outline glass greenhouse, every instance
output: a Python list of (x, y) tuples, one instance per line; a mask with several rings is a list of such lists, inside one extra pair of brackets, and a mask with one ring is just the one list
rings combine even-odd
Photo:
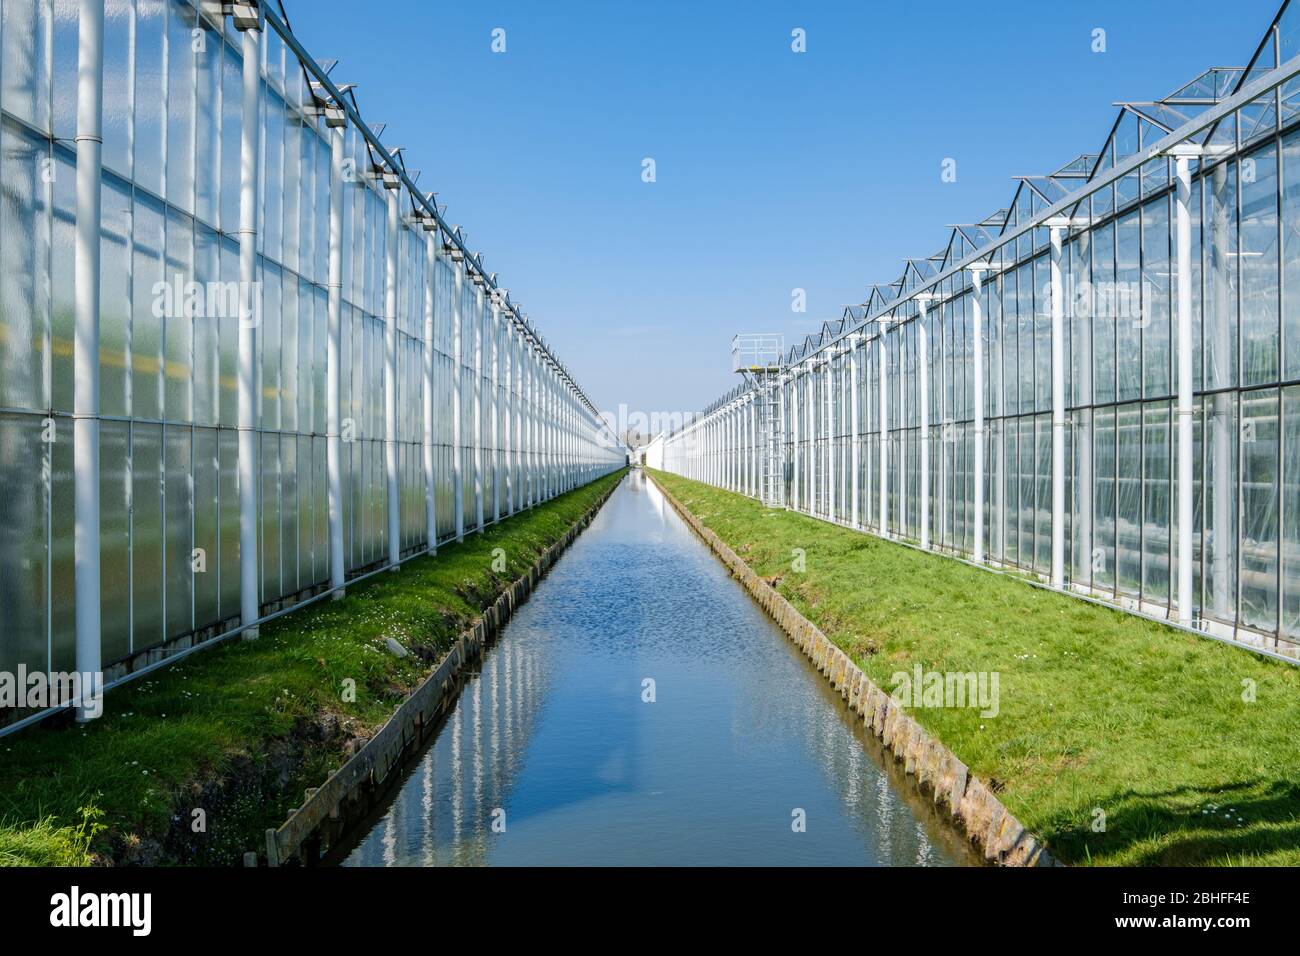
[(624, 465), (626, 452), (606, 435), (600, 416), (535, 329), (394, 151), (362, 120), (354, 94), (300, 47), (279, 4), (167, 0), (4, 0), (0, 8), (0, 617), (0, 669), (103, 671), (108, 684), (211, 637), (256, 627), (257, 621)]
[(981, 563), (1030, 573), (1046, 583), (1292, 658), (1300, 641), (1300, 4), (1286, 3), (1243, 68), (1209, 70), (1158, 101), (1124, 103), (1099, 147), (1045, 175), (1020, 179), (1008, 205), (979, 222), (956, 226), (933, 256), (905, 260), (901, 274), (789, 352), (772, 386), (780, 400), (763, 404), (763, 381), (749, 380), (664, 443), (665, 468), (756, 496), (768, 462), (765, 437), (779, 447), (780, 503), (812, 515)]

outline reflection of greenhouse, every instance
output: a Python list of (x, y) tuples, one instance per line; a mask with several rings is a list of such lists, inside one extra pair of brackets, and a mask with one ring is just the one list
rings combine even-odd
[(788, 353), (771, 415), (756, 388), (738, 387), (666, 443), (666, 468), (757, 495), (764, 468), (764, 436), (775, 433), (782, 499), (792, 508), (985, 563), (1026, 569), (1057, 585), (1294, 656), (1300, 630), (1300, 60), (1300, 4), (1284, 5), (1245, 69), (1211, 69), (1160, 101), (1124, 103), (1099, 152), (1082, 155), (1048, 175), (1022, 178), (1008, 206), (980, 222), (956, 227), (935, 255), (906, 261), (901, 275)]
[(521, 311), (431, 199), (415, 189), (417, 174), (362, 121), (353, 95), (299, 47), (278, 4), (135, 0), (77, 3), (4, 0), (0, 33), (0, 451), (0, 669), (107, 671), (110, 679), (162, 656), (159, 648), (224, 633), (593, 478), (623, 463), (619, 450), (602, 440), (598, 414)]
[(504, 818), (551, 680), (544, 650), (529, 641), (505, 639), (491, 646), (481, 662), (481, 670), (470, 678), (434, 741), (399, 789), (382, 821), (363, 838), (348, 859), (351, 864), (367, 866), (436, 865), (483, 865), (488, 862), (491, 835), (510, 823)]

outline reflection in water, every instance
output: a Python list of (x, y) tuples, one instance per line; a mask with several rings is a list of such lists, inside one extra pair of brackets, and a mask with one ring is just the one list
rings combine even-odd
[[(976, 861), (962, 839), (937, 816), (832, 691), (642, 476), (634, 472), (517, 613), (464, 689), (432, 745), (414, 765), (381, 818), (346, 857), (345, 865), (622, 864), (855, 864), (944, 865)], [(806, 832), (791, 830), (796, 810), (807, 816)]]

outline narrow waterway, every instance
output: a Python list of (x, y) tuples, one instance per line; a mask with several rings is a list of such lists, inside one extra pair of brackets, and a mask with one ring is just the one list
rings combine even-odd
[(941, 820), (812, 668), (643, 476), (633, 471), (514, 617), (466, 684), (441, 730), (396, 789), (390, 804), (342, 861), (347, 866), (584, 864), (610, 865), (785, 864), (949, 865), (976, 862), (964, 841)]

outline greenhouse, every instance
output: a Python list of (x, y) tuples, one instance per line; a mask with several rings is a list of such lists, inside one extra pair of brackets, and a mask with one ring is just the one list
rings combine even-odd
[(165, 0), (4, 0), (0, 22), (0, 440), (0, 670), (102, 672), (109, 686), (222, 635), (255, 636), (259, 621), (478, 529), (625, 464), (626, 454), (551, 348), (430, 193), (421, 192), (400, 148), (386, 146), (359, 113), (355, 92), (302, 49), (279, 5)]
[(905, 260), (901, 274), (794, 347), (775, 356), (760, 336), (739, 336), (733, 350), (746, 381), (653, 450), (665, 468), (832, 521), (998, 569), (1026, 574), (1044, 584), (1290, 658), (1300, 651), (1300, 240), (1300, 5), (1287, 3), (1242, 68), (1211, 68), (1160, 100), (1126, 102), (1094, 148), (1044, 175), (1021, 177), (1006, 207), (977, 222), (955, 226), (934, 254)]

